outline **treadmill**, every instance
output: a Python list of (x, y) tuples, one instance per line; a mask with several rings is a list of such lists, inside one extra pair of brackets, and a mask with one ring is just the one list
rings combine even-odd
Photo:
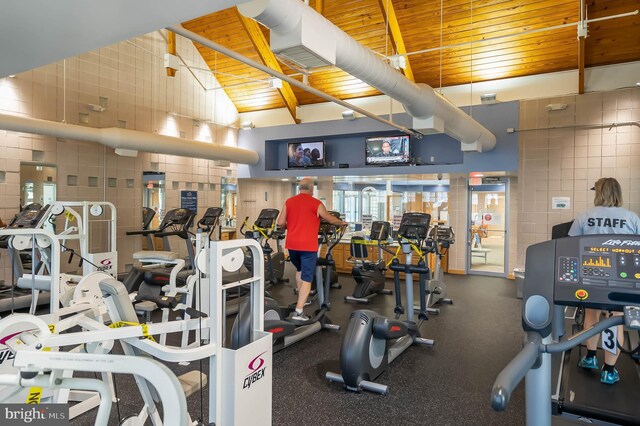
[[(127, 231), (125, 235), (141, 235), (147, 238), (158, 237), (163, 239), (163, 251), (169, 252), (171, 249), (169, 239), (170, 236), (178, 236), (185, 241), (189, 260), (185, 266), (184, 270), (178, 274), (178, 282), (183, 286), (186, 281), (186, 277), (191, 274), (191, 270), (194, 260), (194, 250), (193, 245), (190, 240), (191, 233), (188, 229), (192, 226), (196, 213), (188, 209), (177, 208), (177, 209), (168, 210), (157, 229), (143, 229), (135, 231)], [(142, 267), (140, 268), (134, 266), (127, 272), (119, 276), (119, 279), (125, 286), (130, 293), (138, 290), (143, 281), (151, 285), (162, 285), (166, 284), (166, 277), (170, 272), (171, 268), (168, 269), (159, 267), (151, 269)], [(143, 254), (143, 252), (138, 252), (134, 254), (134, 261), (137, 254)], [(154, 250), (145, 250), (152, 254)]]
[[(498, 375), (492, 393), (492, 406), (499, 411), (505, 408), (512, 391), (526, 373), (526, 416), (528, 425), (550, 425), (552, 413), (554, 424), (640, 425), (640, 366), (629, 354), (621, 353), (616, 366), (621, 378), (615, 385), (600, 383), (600, 370), (584, 370), (577, 366), (581, 353), (580, 346), (590, 335), (597, 335), (613, 325), (622, 323), (623, 317), (604, 319), (589, 330), (563, 338), (565, 323), (564, 306), (620, 311), (625, 311), (626, 333), (637, 333), (640, 326), (640, 235), (590, 235), (557, 239), (529, 246), (526, 257), (527, 271), (525, 277), (522, 317), (523, 328), (527, 333), (523, 351)], [(637, 315), (636, 321), (632, 322), (634, 311)], [(600, 362), (604, 357), (599, 353)]]
[[(0, 248), (6, 249), (10, 259), (12, 267), (12, 282), (11, 286), (0, 289), (0, 312), (12, 311), (16, 309), (22, 309), (30, 306), (33, 298), (31, 289), (22, 289), (16, 286), (18, 278), (22, 277), (25, 272), (25, 266), (32, 268), (37, 268), (37, 260), (33, 253), (29, 253), (17, 250), (11, 246), (11, 237), (7, 235), (0, 236)], [(25, 207), (9, 224), (5, 229), (33, 229), (38, 227), (48, 209), (48, 206), (43, 207), (38, 204), (32, 204)], [(50, 295), (48, 292), (42, 292), (38, 298), (38, 305), (44, 304), (48, 304)], [(24, 263), (28, 257), (30, 265)]]

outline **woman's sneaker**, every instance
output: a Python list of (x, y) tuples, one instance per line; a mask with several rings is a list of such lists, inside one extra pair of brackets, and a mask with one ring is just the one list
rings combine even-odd
[(614, 368), (612, 372), (603, 369), (602, 372), (601, 378), (601, 382), (607, 384), (613, 384), (619, 381), (620, 379), (618, 371)]
[(595, 355), (590, 357), (584, 356), (579, 362), (578, 366), (582, 368), (589, 369), (598, 369), (598, 359)]

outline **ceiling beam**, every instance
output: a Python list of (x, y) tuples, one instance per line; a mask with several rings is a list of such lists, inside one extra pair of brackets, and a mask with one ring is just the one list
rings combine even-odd
[(584, 85), (585, 75), (585, 66), (586, 44), (586, 39), (588, 31), (587, 24), (585, 20), (586, 14), (586, 6), (582, 0), (580, 3), (580, 20), (578, 23), (578, 94), (584, 94), (585, 84)]
[[(391, 42), (397, 55), (405, 55), (407, 51), (405, 46), (400, 28), (398, 23), (393, 4), (391, 0), (378, 0), (384, 19), (388, 25)], [(410, 63), (409, 57), (405, 56), (406, 60), (406, 65), (403, 70), (406, 77), (415, 83), (415, 80)]]
[(586, 55), (585, 51), (586, 39), (583, 37), (579, 37), (578, 40), (578, 94), (584, 94), (585, 90), (585, 55)]
[[(282, 68), (271, 50), (267, 41), (259, 25), (255, 20), (245, 17), (238, 12), (236, 7), (236, 13), (263, 63), (270, 68), (282, 74)], [(300, 121), (296, 115), (296, 109), (298, 102), (294, 92), (288, 82), (282, 81), (282, 87), (277, 89), (282, 97), (295, 123), (299, 125)]]
[[(176, 38), (176, 34), (171, 31), (167, 31), (167, 53), (175, 56), (177, 52)], [(168, 77), (174, 77), (176, 73), (176, 69), (170, 67), (166, 67), (166, 72)]]
[(324, 7), (324, 0), (316, 0), (315, 3), (315, 9), (318, 14), (323, 15)]

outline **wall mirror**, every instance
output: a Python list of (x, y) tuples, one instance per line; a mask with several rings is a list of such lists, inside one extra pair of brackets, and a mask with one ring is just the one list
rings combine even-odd
[(20, 168), (20, 208), (33, 203), (37, 203), (43, 206), (56, 201), (56, 190), (57, 170), (55, 166), (42, 164), (30, 163), (21, 163)]
[(221, 184), (221, 207), (223, 210), (223, 218), (221, 218), (221, 226), (230, 227), (236, 227), (237, 201), (237, 178), (222, 177)]
[(148, 171), (143, 171), (143, 183), (144, 187), (143, 194), (143, 220), (149, 216), (147, 208), (156, 213), (147, 227), (150, 229), (156, 228), (164, 216), (165, 212), (165, 205), (166, 191), (165, 189), (166, 181), (164, 172)]

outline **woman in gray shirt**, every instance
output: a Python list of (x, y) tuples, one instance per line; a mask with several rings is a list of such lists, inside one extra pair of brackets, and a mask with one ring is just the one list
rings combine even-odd
[[(595, 195), (593, 208), (578, 215), (569, 231), (569, 236), (604, 234), (640, 234), (640, 220), (637, 214), (622, 207), (623, 201), (621, 188), (619, 182), (614, 178), (601, 178), (594, 185)], [(601, 376), (601, 383), (612, 384), (620, 380), (618, 371), (614, 368), (620, 351), (616, 347), (616, 354), (605, 351), (605, 362)], [(587, 355), (579, 361), (579, 366), (586, 369), (598, 369), (597, 346), (599, 336), (595, 335), (587, 341)], [(585, 309), (584, 330), (597, 323), (601, 314), (601, 310)], [(623, 327), (618, 325), (617, 334), (620, 345), (624, 343)], [(612, 315), (622, 315), (617, 312)]]

